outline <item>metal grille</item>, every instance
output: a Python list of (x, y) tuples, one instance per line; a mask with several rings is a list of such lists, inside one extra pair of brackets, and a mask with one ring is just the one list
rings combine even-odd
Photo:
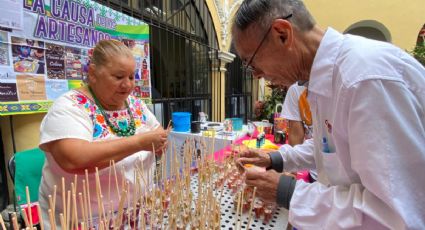
[[(253, 79), (251, 73), (242, 68), (242, 61), (237, 55), (233, 62), (226, 65), (227, 72), (226, 73), (226, 92), (225, 96), (226, 106), (226, 117), (239, 117), (243, 118), (245, 122), (252, 119), (252, 103)], [(235, 49), (232, 45), (230, 52), (236, 53)]]
[(100, 3), (148, 23), (151, 27), (150, 38), (151, 68), (153, 111), (164, 125), (170, 118), (172, 111), (189, 111), (195, 116), (191, 118), (196, 120), (199, 110), (211, 115), (211, 66), (217, 56), (211, 56), (210, 52), (218, 50), (217, 38), (209, 11), (204, 0), (123, 0), (119, 1), (113, 0), (96, 0)]

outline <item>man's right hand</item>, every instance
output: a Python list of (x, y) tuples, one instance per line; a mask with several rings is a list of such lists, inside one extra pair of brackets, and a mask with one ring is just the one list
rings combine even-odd
[(268, 152), (271, 152), (267, 150), (251, 149), (247, 149), (239, 153), (238, 157), (237, 162), (238, 163), (242, 165), (248, 164), (252, 164), (261, 167), (266, 167), (266, 168), (271, 166), (271, 160)]

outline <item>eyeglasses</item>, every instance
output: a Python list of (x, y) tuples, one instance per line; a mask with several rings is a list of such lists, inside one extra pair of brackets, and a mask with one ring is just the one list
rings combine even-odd
[[(253, 61), (255, 56), (266, 39), (268, 35), (272, 28), (272, 25), (270, 25), (270, 26), (262, 39), (258, 46), (255, 50), (253, 54), (249, 60), (245, 65), (243, 62), (243, 67), (247, 70), (253, 72), (255, 71), (255, 67), (251, 66), (252, 61)], [(292, 14), (290, 14), (284, 17), (280, 18), (277, 19), (281, 19), (286, 20), (292, 17)]]

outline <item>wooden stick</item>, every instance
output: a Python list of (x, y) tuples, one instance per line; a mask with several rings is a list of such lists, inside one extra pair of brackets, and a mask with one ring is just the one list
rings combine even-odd
[(123, 190), (121, 194), (121, 198), (119, 202), (119, 207), (118, 211), (117, 218), (114, 222), (114, 229), (120, 226), (122, 222), (122, 217), (124, 205), (126, 199), (127, 191)]
[(74, 174), (74, 184), (75, 188), (73, 189), (76, 191), (74, 191), (76, 195), (77, 187), (77, 174)]
[(33, 226), (32, 214), (31, 209), (31, 202), (30, 197), (29, 188), (30, 187), (26, 186), (26, 196), (28, 208), (29, 222), (30, 225), (29, 226), (32, 230)]
[[(153, 229), (153, 220), (154, 212), (154, 208), (153, 206), (154, 202), (155, 201), (151, 200), (150, 207), (150, 229)], [(152, 193), (151, 195), (151, 199), (155, 199), (154, 195)]]
[(90, 197), (90, 191), (88, 175), (88, 171), (86, 168), (85, 170), (86, 183), (87, 197), (88, 209), (89, 213), (90, 221), (87, 225), (89, 229), (92, 227), (93, 223), (92, 213)]
[(5, 225), (4, 221), (1, 214), (0, 215), (0, 225), (1, 225), (3, 230), (7, 230), (6, 226)]
[(116, 169), (115, 162), (116, 161), (112, 160), (113, 171), (114, 173), (116, 188), (116, 193), (118, 196), (119, 201), (120, 199), (120, 194), (121, 190), (119, 188), (117, 173)]
[(84, 209), (83, 196), (81, 192), (79, 193), (78, 194), (79, 200), (79, 204), (81, 212), (82, 218), (82, 222), (85, 222), (83, 223), (87, 222), (85, 208)]
[(40, 229), (43, 230), (44, 230), (44, 223), (41, 209), (40, 205), (37, 205), (37, 210), (39, 218), (40, 224)]
[(88, 200), (87, 196), (87, 192), (86, 183), (85, 179), (82, 180), (83, 186), (83, 196), (84, 208), (85, 218), (85, 222), (87, 226), (87, 228), (90, 228), (89, 219), (88, 207), (87, 198)]
[[(65, 179), (63, 176), (61, 181), (62, 183), (62, 195), (63, 209), (64, 223), (66, 223), (66, 212), (67, 208), (66, 203), (66, 196), (65, 183)], [(55, 215), (55, 212), (53, 212), (53, 215)], [(62, 230), (67, 230), (66, 228)]]
[(75, 229), (78, 229), (79, 218), (78, 217), (76, 196), (75, 192), (73, 195), (72, 193), (73, 205), (73, 221)]
[(56, 230), (56, 220), (55, 220), (51, 209), (48, 209), (48, 212), (50, 223), (52, 230)]
[(249, 229), (251, 223), (252, 217), (253, 203), (254, 205), (255, 201), (256, 191), (257, 187), (254, 187), (252, 198), (252, 202), (251, 203), (249, 212), (248, 217), (248, 222), (246, 228), (247, 229)]
[(106, 222), (105, 218), (106, 219), (105, 215), (103, 211), (105, 209), (101, 208), (103, 207), (102, 194), (101, 190), (100, 179), (99, 174), (98, 167), (95, 167), (96, 173), (95, 172), (96, 180), (96, 190), (98, 202), (98, 209), (99, 219), (102, 220), (102, 217)]
[(171, 126), (171, 124), (172, 120), (170, 119), (168, 124), (167, 127), (167, 131)]
[[(99, 230), (105, 230), (104, 227), (104, 222), (101, 220), (99, 224)], [(115, 229), (115, 228), (114, 227), (114, 229)]]
[(19, 230), (17, 219), (16, 214), (14, 211), (12, 214), (12, 220), (13, 230)]
[(57, 187), (58, 186), (54, 185), (53, 194), (53, 203), (52, 212), (55, 213), (56, 199)]
[(64, 216), (61, 212), (60, 214), (60, 219), (61, 225), (61, 229), (66, 229), (65, 223)]
[[(133, 204), (132, 206), (134, 226), (136, 226), (136, 210), (138, 194), (138, 186), (137, 171), (134, 171), (134, 175), (133, 188)], [(130, 217), (129, 220), (130, 222)]]
[(112, 160), (110, 160), (109, 163), (108, 178), (108, 196), (107, 201), (110, 201), (111, 199), (111, 181), (112, 165)]
[[(146, 228), (145, 216), (145, 212), (144, 207), (146, 206), (141, 203), (144, 201), (141, 201), (140, 208), (141, 208), (140, 213), (141, 211), (141, 218), (142, 230), (145, 230)], [(145, 190), (145, 198), (146, 196), (146, 188)]]
[(54, 204), (53, 203), (53, 199), (51, 195), (48, 195), (49, 207), (49, 209), (53, 210)]
[(244, 202), (244, 192), (243, 187), (241, 193), (242, 193), (240, 205), (240, 218), (238, 220), (238, 225), (239, 229), (241, 229), (242, 221), (243, 206)]
[(238, 228), (238, 225), (239, 211), (241, 199), (241, 193), (242, 192), (238, 193), (237, 202), (237, 208), (235, 218), (235, 230), (239, 229)]
[(24, 219), (25, 226), (28, 226), (26, 227), (30, 226), (27, 216), (25, 209), (21, 209), (23, 219)]
[(111, 221), (111, 219), (113, 224), (113, 216), (114, 211), (113, 202), (111, 199), (109, 202), (110, 207), (109, 205), (110, 210), (109, 210), (107, 218), (108, 219), (108, 229), (110, 224), (109, 221)]
[(71, 192), (69, 189), (67, 192), (67, 205), (66, 218), (64, 219), (65, 221), (66, 226), (65, 226), (67, 230), (70, 229), (69, 226), (70, 222), (71, 206)]
[(72, 201), (71, 199), (72, 204), (71, 209), (71, 225), (70, 229), (72, 230), (75, 226), (74, 227), (75, 223), (75, 214), (74, 210), (76, 205), (74, 205), (74, 198), (73, 200), (75, 193), (75, 185), (72, 181), (71, 186), (71, 195)]

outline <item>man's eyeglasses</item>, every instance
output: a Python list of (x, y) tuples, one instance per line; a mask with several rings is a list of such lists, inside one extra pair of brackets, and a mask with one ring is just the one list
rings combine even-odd
[[(270, 26), (262, 39), (258, 46), (255, 50), (253, 54), (247, 63), (243, 63), (243, 67), (248, 71), (253, 72), (255, 71), (255, 67), (251, 66), (252, 61), (253, 61), (255, 56), (266, 39), (268, 35), (272, 28), (272, 25), (270, 25)], [(292, 17), (292, 14), (290, 14), (284, 17), (278, 18), (279, 19), (287, 20), (288, 19)]]

